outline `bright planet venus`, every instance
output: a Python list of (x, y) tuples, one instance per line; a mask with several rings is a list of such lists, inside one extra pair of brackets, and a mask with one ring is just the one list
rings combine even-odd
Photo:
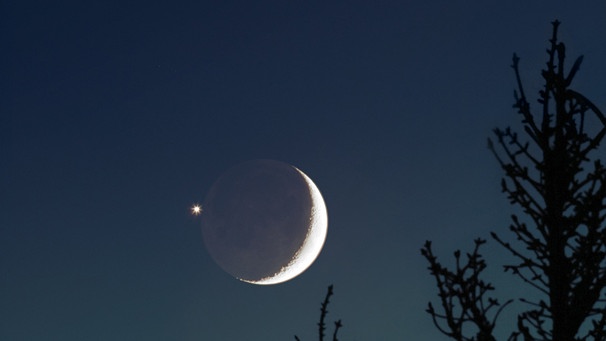
[(326, 206), (319, 190), (310, 178), (299, 169), (287, 163), (271, 160), (251, 160), (238, 165), (228, 170), (218, 178), (209, 191), (202, 206), (202, 233), (205, 245), (212, 258), (221, 268), (234, 277), (249, 283), (263, 285), (278, 284), (289, 280), (301, 274), (315, 261), (325, 242), (328, 222)]

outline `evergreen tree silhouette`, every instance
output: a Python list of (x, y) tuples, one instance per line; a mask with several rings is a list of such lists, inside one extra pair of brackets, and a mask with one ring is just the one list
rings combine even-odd
[[(504, 270), (520, 279), (539, 294), (539, 299), (520, 298), (526, 305), (527, 309), (517, 316), (517, 329), (511, 332), (508, 340), (525, 340), (574, 341), (587, 340), (606, 341), (606, 228), (604, 221), (606, 214), (606, 170), (600, 160), (592, 157), (606, 133), (606, 118), (595, 105), (584, 96), (571, 88), (572, 81), (581, 66), (582, 56), (576, 59), (569, 71), (565, 72), (566, 47), (557, 38), (559, 23), (556, 19), (553, 23), (553, 32), (547, 52), (548, 60), (541, 74), (545, 85), (539, 93), (538, 112), (531, 108), (524, 91), (519, 70), (519, 59), (514, 53), (512, 66), (517, 83), (514, 107), (520, 115), (526, 137), (522, 139), (510, 128), (494, 130), (496, 141), (488, 140), (488, 146), (505, 173), (501, 185), (511, 204), (520, 208), (525, 217), (513, 215), (510, 230), (517, 241), (514, 245), (493, 231), (492, 238), (513, 256), (514, 264), (504, 265)], [(493, 333), (497, 319), (511, 300), (501, 303), (489, 294), (495, 288), (481, 276), (486, 264), (479, 250), (485, 240), (477, 238), (473, 251), (462, 258), (460, 250), (455, 252), (455, 269), (444, 267), (433, 254), (430, 240), (420, 250), (429, 263), (429, 269), (437, 284), (440, 307), (436, 307), (430, 302), (427, 309), (439, 331), (458, 341), (482, 341), (495, 340)]]

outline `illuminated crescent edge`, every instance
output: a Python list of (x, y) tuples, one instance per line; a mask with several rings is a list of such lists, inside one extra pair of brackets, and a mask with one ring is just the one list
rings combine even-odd
[(269, 276), (256, 281), (245, 280), (241, 279), (243, 281), (260, 285), (269, 285), (281, 283), (289, 280), (303, 273), (315, 260), (322, 249), (326, 239), (328, 222), (327, 211), (323, 198), (318, 188), (308, 176), (296, 167), (291, 166), (299, 172), (307, 184), (312, 200), (312, 206), (309, 227), (304, 242), (289, 263), (272, 276)]

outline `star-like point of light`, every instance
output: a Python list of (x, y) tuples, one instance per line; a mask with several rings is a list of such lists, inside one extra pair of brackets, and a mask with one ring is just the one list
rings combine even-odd
[(202, 210), (201, 206), (197, 204), (196, 204), (192, 206), (191, 211), (192, 214), (197, 216), (197, 215), (201, 214)]

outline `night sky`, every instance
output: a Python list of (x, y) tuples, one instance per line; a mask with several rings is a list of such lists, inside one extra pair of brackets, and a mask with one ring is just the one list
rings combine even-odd
[[(574, 87), (605, 111), (606, 102), (606, 1), (469, 1), (464, 3), (451, 1), (24, 1), (0, 1), (0, 340), (274, 340), (317, 340), (318, 309), (329, 284), (335, 284), (327, 322), (342, 318), (341, 340), (445, 340), (424, 311), (428, 301), (436, 299), (436, 288), (419, 250), (427, 238), (433, 241), (438, 256), (449, 257), (456, 248), (470, 249), (473, 239), (497, 230), (506, 238), (511, 209), (500, 189), (501, 170), (485, 145), (493, 127), (520, 126), (512, 105), (515, 82), (511, 66), (512, 52), (518, 52), (527, 92), (534, 105), (554, 18), (562, 21), (560, 38), (568, 45), (569, 66), (578, 55), (586, 55)], [(201, 202), (220, 173), (240, 162), (257, 158), (276, 159), (297, 166), (317, 184), (329, 209), (329, 228), (325, 247), (314, 264), (300, 277), (275, 286), (256, 286), (233, 279), (212, 261), (201, 239), (200, 219), (189, 214), (192, 203)], [(499, 297), (508, 298), (523, 288), (517, 279), (501, 275), (501, 267), (510, 257), (492, 241), (484, 248)], [(508, 332), (515, 318), (505, 316), (500, 333)]]

